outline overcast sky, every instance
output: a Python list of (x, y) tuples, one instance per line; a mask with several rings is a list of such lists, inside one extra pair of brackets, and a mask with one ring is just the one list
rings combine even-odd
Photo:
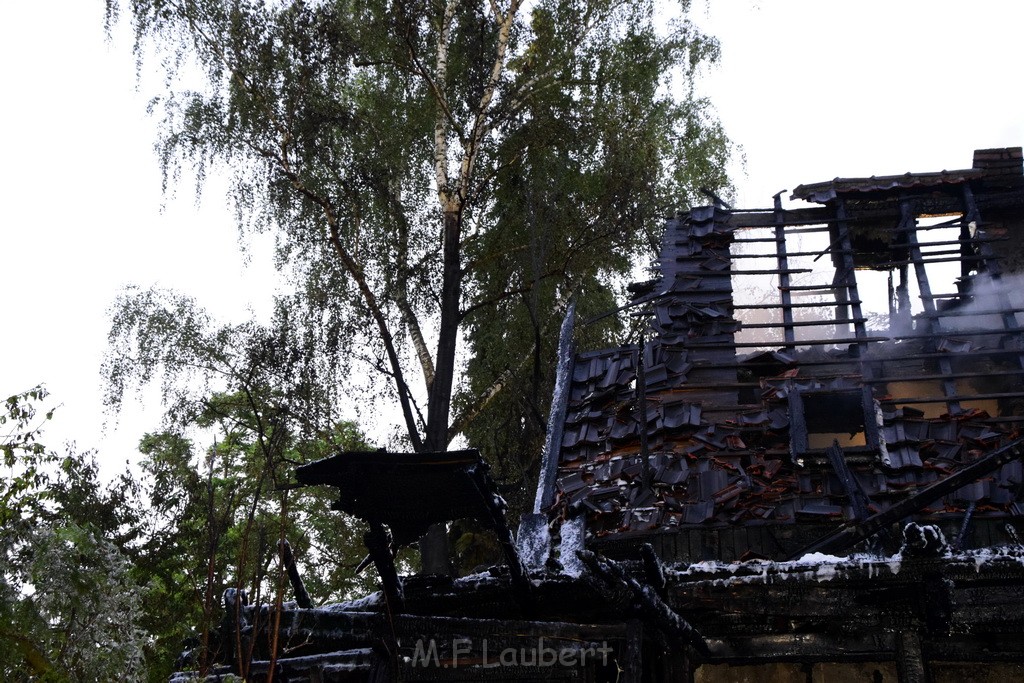
[[(122, 286), (159, 284), (198, 296), (214, 314), (235, 320), (265, 309), (272, 289), (268, 276), (269, 248), (259, 244), (248, 267), (239, 253), (236, 230), (224, 198), (223, 183), (213, 182), (197, 207), (190, 186), (179, 187), (177, 199), (163, 198), (153, 147), (156, 123), (146, 115), (146, 102), (161, 84), (158, 77), (147, 79), (137, 93), (130, 35), (122, 26), (108, 44), (103, 31), (101, 0), (5, 3), (0, 13), (0, 73), (4, 95), (0, 118), (4, 141), (0, 166), (0, 393), (4, 396), (46, 381), (55, 401), (62, 403), (47, 442), (74, 439), (81, 448), (99, 448), (102, 460), (112, 465), (130, 459), (136, 439), (159, 420), (159, 406), (132, 405), (120, 420), (120, 429), (103, 431), (99, 367), (106, 344), (107, 310)], [(805, 1), (695, 0), (694, 20), (721, 40), (722, 61), (701, 80), (732, 138), (741, 146), (746, 165), (733, 168), (741, 207), (769, 207), (774, 192), (834, 177), (967, 168), (975, 148), (1021, 145), (1024, 140), (1024, 98), (1020, 89), (1022, 5), (1008, 1)]]

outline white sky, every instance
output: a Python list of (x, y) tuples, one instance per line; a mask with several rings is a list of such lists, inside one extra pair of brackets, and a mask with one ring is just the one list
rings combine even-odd
[[(256, 250), (247, 268), (239, 252), (235, 225), (224, 200), (223, 183), (211, 185), (197, 207), (187, 184), (161, 213), (160, 179), (152, 146), (157, 125), (145, 113), (147, 97), (155, 94), (161, 79), (149, 78), (137, 94), (130, 35), (122, 26), (109, 45), (102, 29), (102, 0), (5, 3), (0, 12), (0, 125), (4, 138), (0, 168), (0, 393), (3, 397), (43, 381), (62, 407), (48, 431), (51, 445), (70, 438), (82, 448), (96, 447), (108, 467), (130, 460), (139, 435), (155, 427), (161, 412), (149, 393), (122, 416), (119, 429), (103, 431), (99, 367), (106, 344), (108, 308), (124, 284), (158, 284), (196, 295), (214, 314), (240, 320), (249, 308), (265, 311), (270, 292), (267, 244)], [(701, 81), (732, 138), (741, 145), (747, 164), (735, 174), (740, 207), (768, 207), (774, 192), (839, 176), (877, 175), (970, 167), (973, 149), (1024, 144), (1024, 100), (1020, 83), (1023, 4), (993, 0), (953, 1), (863, 0), (858, 2), (695, 0), (694, 18), (722, 43), (722, 62)]]

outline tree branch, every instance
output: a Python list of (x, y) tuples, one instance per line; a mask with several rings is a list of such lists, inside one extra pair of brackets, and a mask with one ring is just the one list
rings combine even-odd
[[(436, 74), (433, 80), (420, 65), (421, 73), (434, 93), (438, 108), (435, 120), (434, 133), (434, 146), (435, 180), (438, 192), (443, 204), (448, 191), (448, 179), (447, 158), (448, 153), (447, 138), (447, 122), (455, 123), (447, 104), (446, 92), (447, 86), (448, 52), (452, 20), (461, 0), (448, 0), (442, 20), (440, 34), (438, 38), (436, 60)], [(416, 57), (410, 44), (411, 57), (416, 61)]]
[(287, 158), (253, 143), (249, 143), (251, 147), (264, 156), (276, 161), (281, 171), (289, 181), (293, 188), (321, 208), (328, 225), (328, 240), (343, 266), (355, 282), (365, 304), (377, 327), (392, 369), (394, 379), (398, 389), (399, 398), (409, 437), (414, 450), (421, 450), (422, 443), (408, 399), (410, 392), (406, 382), (390, 327), (375, 294), (370, 287), (361, 263), (347, 250), (341, 240), (339, 220), (330, 201), (308, 188), (291, 168)]
[(473, 171), (479, 152), (483, 138), (490, 129), (488, 121), (491, 103), (505, 67), (505, 61), (512, 28), (519, 8), (519, 0), (511, 0), (508, 11), (502, 17), (496, 5), (492, 5), (497, 19), (501, 18), (495, 57), (490, 76), (478, 106), (470, 138), (465, 148), (461, 165), (458, 191), (460, 200), (466, 200)]
[(565, 274), (564, 268), (556, 268), (548, 271), (531, 280), (529, 285), (506, 290), (492, 298), (476, 302), (467, 308), (462, 312), (461, 317), (463, 319), (483, 308), (495, 305), (511, 297), (531, 292), (539, 281), (547, 279), (551, 277)]
[(398, 228), (398, 271), (396, 276), (397, 292), (396, 301), (410, 336), (421, 367), (428, 392), (434, 380), (435, 368), (420, 325), (409, 300), (408, 279), (411, 271), (408, 261), (409, 239), (409, 225), (399, 197), (392, 191), (390, 186), (382, 187), (378, 184), (379, 189), (385, 196), (392, 209), (393, 216)]
[[(449, 442), (459, 434), (463, 433), (468, 427), (500, 393), (513, 377), (528, 365), (536, 352), (536, 344), (533, 344), (515, 367), (507, 367), (484, 391), (480, 392), (474, 400), (460, 412), (450, 428), (448, 436)], [(579, 283), (566, 291), (558, 300), (551, 316), (541, 331), (539, 338), (546, 337), (554, 322), (560, 323), (568, 304), (579, 287)]]

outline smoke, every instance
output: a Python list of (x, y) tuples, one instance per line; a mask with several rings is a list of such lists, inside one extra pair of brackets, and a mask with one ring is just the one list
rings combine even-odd
[(943, 309), (940, 318), (944, 330), (963, 332), (998, 329), (1004, 326), (1003, 314), (1008, 313), (1013, 315), (1011, 323), (1020, 326), (1024, 320), (1020, 311), (1016, 310), (1024, 308), (1024, 273), (1014, 273), (995, 278), (986, 273), (972, 277), (969, 294), (971, 299), (964, 303), (954, 304)]

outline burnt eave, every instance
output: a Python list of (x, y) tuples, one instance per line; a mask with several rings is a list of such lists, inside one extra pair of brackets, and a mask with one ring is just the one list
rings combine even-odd
[(823, 204), (833, 201), (839, 196), (860, 196), (891, 192), (895, 190), (913, 190), (954, 187), (973, 180), (977, 180), (986, 176), (986, 172), (979, 169), (963, 169), (963, 170), (917, 173), (908, 172), (902, 175), (880, 176), (872, 176), (865, 178), (835, 178), (830, 181), (799, 185), (791, 195), (791, 199), (800, 200)]

